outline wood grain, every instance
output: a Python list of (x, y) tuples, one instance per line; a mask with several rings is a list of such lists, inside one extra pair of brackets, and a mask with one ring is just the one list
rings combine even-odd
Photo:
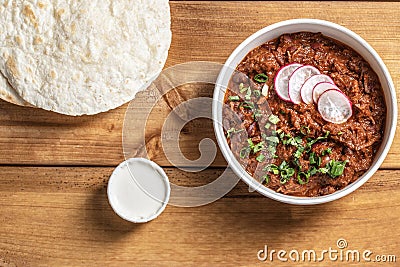
[[(171, 1), (172, 25), (173, 39), (167, 64), (169, 66), (185, 62), (203, 60), (223, 63), (235, 47), (250, 34), (267, 25), (281, 20), (302, 17), (310, 17), (329, 20), (343, 25), (359, 34), (373, 46), (384, 60), (393, 76), (396, 88), (400, 88), (400, 66), (397, 61), (400, 50), (400, 38), (399, 29), (400, 3), (345, 2), (223, 2)], [(0, 164), (59, 165), (81, 165), (114, 166), (123, 159), (121, 144), (121, 133), (126, 105), (106, 113), (88, 117), (68, 117), (41, 110), (15, 106), (0, 101)], [(180, 141), (183, 153), (189, 158), (194, 159), (199, 156), (198, 141), (205, 137), (214, 138), (210, 121), (205, 120), (188, 126)], [(159, 135), (162, 124), (170, 110), (165, 103), (159, 103), (154, 112), (154, 120), (150, 122), (146, 133), (148, 137)], [(399, 135), (398, 133), (392, 148), (382, 167), (387, 168), (400, 168), (400, 159), (397, 152), (400, 148)], [(212, 85), (203, 88), (182, 90), (186, 99), (198, 96), (212, 96)], [(160, 151), (153, 151), (156, 161), (163, 166), (171, 165)], [(219, 153), (214, 162), (214, 166), (224, 166), (225, 162)]]
[[(400, 14), (400, 3), (317, 2), (199, 2), (171, 1), (173, 39), (167, 64), (169, 66), (194, 60), (204, 60), (222, 63), (236, 46), (250, 34), (267, 25), (285, 19), (300, 17), (310, 17), (329, 20), (341, 24), (358, 33), (370, 43), (382, 57), (392, 74), (396, 88), (400, 88), (400, 66), (397, 61), (400, 50), (400, 43), (398, 29), (398, 18)], [(122, 159), (121, 133), (126, 105), (106, 113), (88, 117), (68, 117), (41, 110), (15, 106), (0, 101), (0, 164), (61, 165), (81, 165), (116, 166)], [(180, 140), (183, 152), (189, 158), (198, 158), (198, 141), (205, 137), (214, 138), (210, 121), (204, 121), (188, 127)], [(154, 119), (147, 128), (147, 137), (159, 135), (163, 120), (170, 111), (166, 103), (160, 103), (154, 113)], [(396, 152), (400, 149), (399, 135), (398, 133), (389, 155), (383, 165), (384, 168), (400, 168), (400, 158)], [(184, 92), (186, 98), (212, 95), (212, 86), (196, 89), (190, 88)], [(156, 150), (156, 161), (163, 166), (171, 165), (160, 152)], [(219, 153), (213, 166), (223, 166), (225, 162)]]
[[(345, 238), (352, 249), (370, 249), (376, 254), (400, 254), (398, 230), (400, 206), (399, 171), (380, 171), (358, 190), (345, 198), (328, 204), (306, 207), (287, 205), (270, 200), (256, 193), (250, 193), (242, 181), (225, 197), (209, 205), (197, 208), (181, 208), (169, 206), (159, 218), (147, 224), (135, 225), (124, 221), (115, 215), (107, 202), (106, 185), (113, 168), (0, 167), (0, 224), (0, 260), (20, 266), (90, 266), (100, 263), (107, 266), (125, 266), (133, 264), (157, 266), (198, 265), (224, 264), (224, 266), (253, 265), (259, 263), (256, 253), (266, 245), (273, 249), (311, 249), (320, 250), (335, 247), (338, 238)], [(222, 170), (210, 169), (197, 174), (182, 172), (169, 167), (167, 174), (173, 182), (182, 185), (198, 186), (216, 178)], [(273, 266), (286, 266), (276, 260)], [(324, 261), (317, 266), (327, 266), (330, 262)], [(306, 263), (295, 266), (310, 266)]]
[[(291, 263), (271, 262), (259, 262), (256, 253), (266, 245), (271, 249), (299, 250), (336, 248), (336, 241), (340, 238), (346, 239), (350, 249), (372, 250), (375, 255), (383, 254), (400, 256), (399, 230), (400, 220), (400, 141), (399, 130), (382, 168), (362, 187), (348, 196), (328, 204), (307, 207), (282, 204), (250, 191), (242, 181), (223, 198), (211, 204), (197, 208), (181, 208), (169, 206), (161, 216), (150, 223), (135, 225), (120, 219), (112, 210), (107, 201), (106, 186), (113, 167), (123, 160), (122, 141), (122, 129), (127, 105), (97, 116), (69, 117), (37, 109), (19, 107), (0, 101), (0, 266), (233, 266), (290, 266)], [(336, 2), (298, 1), (286, 2), (170, 1), (171, 6), (173, 39), (166, 68), (183, 62), (204, 60), (223, 63), (236, 46), (250, 34), (271, 23), (292, 18), (319, 18), (338, 23), (356, 32), (369, 42), (382, 57), (392, 75), (398, 93), (400, 94), (400, 66), (398, 62), (400, 51), (400, 2)], [(218, 153), (210, 169), (197, 173), (187, 173), (172, 167), (164, 154), (160, 140), (163, 123), (173, 108), (182, 100), (212, 96), (213, 85), (191, 84), (180, 87), (155, 105), (146, 125), (145, 135), (150, 158), (163, 165), (171, 181), (179, 185), (196, 186), (208, 183), (220, 175), (225, 165), (223, 157)], [(182, 130), (179, 142), (183, 155), (192, 160), (199, 157), (198, 143), (204, 138), (214, 138), (211, 120), (199, 119), (187, 124)], [(326, 261), (317, 263), (301, 262), (292, 264), (298, 266), (360, 266), (360, 262), (348, 264)], [(375, 262), (370, 266), (397, 266), (397, 263), (379, 264)], [(131, 134), (139, 134), (143, 129), (137, 128)], [(148, 103), (135, 101), (134, 105), (140, 106)]]

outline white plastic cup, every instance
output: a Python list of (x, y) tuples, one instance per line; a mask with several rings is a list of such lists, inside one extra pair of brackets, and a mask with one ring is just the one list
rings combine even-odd
[(108, 198), (110, 204), (115, 213), (125, 220), (136, 223), (142, 223), (150, 221), (158, 217), (163, 212), (166, 207), (170, 197), (170, 188), (169, 179), (161, 167), (152, 161), (144, 158), (130, 158), (118, 165), (110, 177), (107, 190)]

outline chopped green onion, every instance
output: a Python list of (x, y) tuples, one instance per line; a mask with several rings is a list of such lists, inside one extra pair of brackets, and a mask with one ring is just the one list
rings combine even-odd
[(328, 164), (330, 170), (329, 171), (329, 175), (333, 178), (335, 178), (343, 174), (345, 167), (348, 161), (347, 160), (343, 161), (339, 161), (331, 160)]
[(227, 137), (228, 139), (231, 135), (231, 133), (235, 132), (235, 128), (230, 128), (232, 129), (227, 130)]
[(293, 156), (296, 158), (300, 158), (304, 151), (304, 148), (302, 147), (298, 147), (298, 148), (294, 154)]
[(312, 146), (312, 145), (321, 140), (327, 139), (330, 133), (328, 130), (325, 134), (326, 135), (322, 137), (318, 137), (315, 139), (307, 139), (309, 140), (307, 144), (306, 145), (306, 151), (309, 152), (311, 150)]
[(290, 168), (286, 161), (283, 161), (279, 167), (280, 174), (281, 176), (280, 182), (283, 184), (290, 180), (290, 178), (294, 175), (295, 171), (293, 168)]
[(249, 146), (251, 151), (252, 149), (253, 153), (256, 153), (264, 149), (264, 141), (257, 143), (259, 144), (254, 144), (251, 138), (249, 138), (247, 139)]
[(267, 122), (264, 127), (265, 129), (269, 129), (271, 126), (271, 124)]
[(294, 136), (294, 140), (297, 144), (301, 144), (302, 142), (302, 138), (300, 136), (296, 136), (295, 138)]
[(284, 178), (289, 178), (293, 176), (295, 171), (294, 170), (293, 168), (285, 168), (287, 169), (282, 169), (281, 172), (281, 176)]
[(337, 135), (339, 136), (345, 133), (341, 132), (338, 132)]
[(311, 176), (315, 175), (318, 171), (317, 168), (315, 168), (314, 166), (312, 167), (308, 170), (309, 175)]
[(315, 164), (316, 162), (315, 158), (315, 154), (313, 151), (311, 154), (310, 152), (309, 159), (309, 163), (311, 164)]
[(279, 174), (279, 169), (272, 168), (274, 169), (271, 169), (274, 174), (277, 175)]
[(258, 117), (262, 116), (262, 115), (261, 111), (257, 109), (257, 110), (254, 111), (253, 115), (255, 120), (257, 120)]
[(288, 165), (286, 161), (282, 161), (279, 167), (279, 169), (285, 169)]
[(271, 172), (276, 175), (279, 174), (279, 167), (276, 165), (274, 164), (271, 164), (267, 165), (267, 166), (263, 168), (263, 171)]
[(318, 157), (317, 164), (318, 167), (321, 166), (322, 160), (322, 158), (320, 157)]
[(261, 95), (261, 94), (260, 90), (254, 90), (253, 93), (256, 97), (260, 97)]
[(243, 147), (240, 151), (240, 158), (244, 159), (250, 152), (250, 148), (248, 147)]
[(266, 136), (264, 139), (267, 141), (274, 143), (279, 143), (279, 138), (275, 136)]
[(268, 184), (270, 180), (269, 176), (267, 174), (262, 177), (262, 181), (261, 182), (265, 181), (266, 184)]
[(264, 143), (263, 141), (259, 143), (254, 146), (253, 151), (255, 153), (256, 153), (264, 149)]
[(229, 99), (231, 101), (239, 101), (240, 100), (239, 96), (229, 96), (228, 100)]
[(248, 138), (247, 141), (250, 147), (251, 150), (254, 146), (254, 144), (251, 138)]
[(327, 174), (329, 171), (330, 170), (326, 167), (322, 168), (319, 168), (318, 171), (319, 172), (323, 174)]
[(240, 83), (239, 86), (240, 93), (242, 93), (246, 91), (247, 90), (246, 86), (245, 88), (243, 83)]
[[(302, 147), (302, 138), (299, 136), (293, 137), (289, 134), (280, 133), (280, 139), (281, 139), (283, 144), (286, 145), (292, 145), (297, 147), (298, 148)], [(289, 139), (284, 139), (285, 137)], [(304, 152), (304, 149), (303, 150)]]
[(256, 159), (258, 162), (263, 162), (265, 159), (265, 155), (261, 154), (257, 156)]
[(322, 156), (325, 156), (327, 154), (331, 154), (332, 152), (332, 148), (328, 148), (326, 149), (322, 152)]
[(245, 100), (250, 100), (251, 98), (251, 96), (252, 92), (250, 87), (248, 87), (247, 90), (245, 97)]
[(290, 135), (285, 135), (285, 133), (284, 132), (280, 132), (279, 134), (279, 138), (284, 141), (283, 139), (285, 136), (290, 137)]
[(280, 120), (279, 117), (273, 114), (271, 114), (268, 119), (271, 123), (276, 125)]
[(227, 130), (227, 138), (231, 137), (232, 134), (235, 133), (233, 134), (239, 133), (245, 130), (243, 129), (236, 130), (236, 129), (232, 127), (231, 129)]
[(275, 155), (276, 151), (276, 145), (268, 145), (267, 147), (267, 151), (272, 155), (274, 155), (274, 158), (277, 158), (277, 155)]
[(254, 76), (254, 80), (260, 83), (266, 83), (264, 82), (268, 81), (268, 76), (265, 74), (263, 73), (259, 73), (261, 74), (258, 74)]
[(245, 108), (252, 109), (253, 109), (255, 108), (254, 103), (250, 102), (249, 102), (245, 101), (247, 102), (242, 102), (239, 106), (239, 107), (241, 106)]
[(304, 124), (300, 129), (300, 133), (304, 135), (310, 134), (310, 130), (308, 126), (304, 126)]
[[(309, 182), (309, 179), (311, 175), (308, 173), (303, 172), (299, 172), (297, 176), (297, 181), (298, 179), (299, 184), (303, 185)], [(304, 176), (305, 180), (302, 179), (302, 176)]]

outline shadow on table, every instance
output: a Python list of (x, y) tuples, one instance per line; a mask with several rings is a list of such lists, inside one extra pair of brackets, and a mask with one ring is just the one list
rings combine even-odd
[(317, 229), (326, 222), (328, 217), (335, 218), (335, 212), (337, 212), (336, 202), (310, 206), (305, 206), (291, 205), (272, 200), (265, 197), (256, 192), (250, 193), (243, 182), (239, 182), (236, 188), (229, 194), (215, 203), (210, 204), (216, 206), (217, 211), (213, 215), (215, 230), (222, 229), (231, 229), (231, 233), (224, 232), (236, 238), (248, 235), (248, 239), (258, 235), (258, 239), (273, 240), (273, 242), (287, 242), (288, 236), (294, 237), (308, 229)]
[(89, 225), (90, 231), (99, 231), (95, 234), (101, 236), (109, 241), (117, 241), (128, 235), (130, 235), (142, 227), (143, 224), (137, 224), (129, 222), (123, 219), (116, 215), (109, 204), (107, 200), (107, 192), (105, 188), (101, 187), (93, 191), (92, 195), (87, 199), (85, 214), (86, 221)]

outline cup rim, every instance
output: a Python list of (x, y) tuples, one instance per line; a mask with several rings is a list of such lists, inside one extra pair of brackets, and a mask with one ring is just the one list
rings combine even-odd
[[(122, 162), (115, 168), (110, 177), (108, 183), (107, 191), (108, 201), (111, 207), (115, 213), (123, 219), (130, 222), (137, 223), (143, 223), (148, 222), (158, 217), (165, 209), (169, 201), (171, 189), (168, 177), (164, 171), (159, 165), (152, 161), (145, 158), (128, 158)], [(161, 207), (153, 214), (151, 216), (144, 218), (131, 218), (122, 213), (115, 203), (112, 200), (112, 196), (116, 192), (111, 192), (110, 185), (117, 174), (120, 170), (125, 164), (129, 164), (131, 162), (139, 162), (150, 165), (152, 167), (162, 176), (164, 183), (166, 187), (166, 195)]]
[[(275, 23), (263, 28), (246, 38), (231, 54), (226, 61), (223, 68), (218, 76), (214, 91), (212, 111), (213, 119), (213, 126), (217, 141), (222, 153), (229, 165), (238, 176), (253, 189), (265, 196), (278, 201), (290, 204), (301, 205), (310, 205), (326, 203), (343, 197), (351, 193), (368, 181), (381, 165), (388, 153), (395, 135), (397, 120), (397, 100), (393, 82), (390, 74), (385, 64), (378, 54), (362, 37), (350, 30), (338, 24), (329, 21), (316, 19), (292, 19)], [(353, 39), (367, 50), (371, 55), (378, 65), (382, 72), (388, 89), (384, 94), (390, 94), (390, 104), (385, 97), (386, 105), (391, 107), (392, 112), (390, 114), (387, 108), (386, 121), (390, 126), (385, 128), (385, 135), (388, 135), (386, 143), (382, 143), (383, 148), (379, 155), (375, 155), (375, 161), (365, 173), (355, 181), (342, 189), (328, 195), (313, 197), (301, 197), (286, 195), (277, 192), (262, 185), (246, 172), (234, 156), (229, 147), (223, 132), (222, 125), (219, 118), (220, 94), (225, 94), (226, 86), (223, 81), (228, 70), (236, 67), (231, 65), (234, 60), (241, 51), (245, 49), (255, 39), (272, 30), (293, 24), (318, 25), (327, 28), (334, 29)], [(221, 85), (225, 85), (225, 88), (221, 88)], [(256, 47), (249, 49), (250, 51)]]

